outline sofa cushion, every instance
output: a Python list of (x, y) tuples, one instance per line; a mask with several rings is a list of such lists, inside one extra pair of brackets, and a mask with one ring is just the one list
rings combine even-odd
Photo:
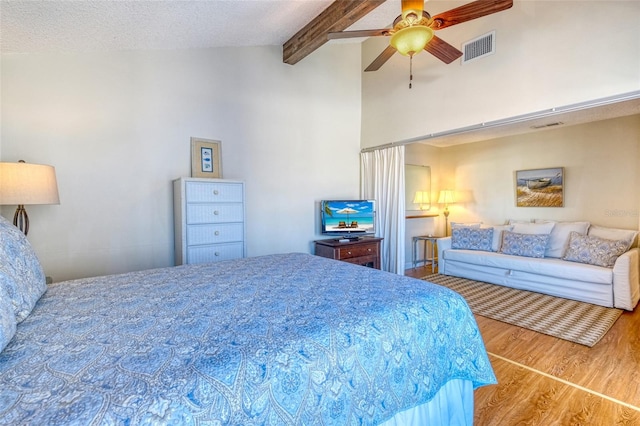
[(482, 222), (451, 222), (450, 224), (452, 229), (457, 228), (480, 228), (482, 224)]
[(501, 253), (505, 254), (539, 258), (543, 258), (547, 244), (550, 236), (546, 234), (539, 235), (518, 233), (504, 230), (503, 235), (502, 245), (500, 249)]
[(606, 239), (611, 240), (623, 240), (627, 242), (627, 250), (632, 247), (637, 235), (639, 231), (622, 229), (602, 227), (603, 226), (592, 225), (589, 229), (587, 235)]
[(582, 235), (574, 231), (575, 232), (571, 232), (568, 247), (566, 253), (563, 257), (564, 260), (589, 264), (606, 267), (613, 267), (617, 258), (622, 254), (626, 252), (628, 248), (628, 242), (624, 240), (610, 240), (594, 236), (586, 235)]
[(510, 231), (513, 229), (513, 225), (494, 225), (493, 228), (493, 234), (491, 250), (497, 253), (500, 249), (502, 244), (502, 237), (504, 231)]
[(582, 282), (592, 282), (611, 286), (613, 279), (613, 272), (611, 268), (606, 268), (593, 265), (566, 261), (553, 258), (536, 258), (507, 255), (499, 253), (464, 250), (446, 250), (441, 254), (446, 261), (459, 262), (480, 266), (485, 266), (504, 269), (506, 273), (513, 270), (570, 280), (578, 285)]
[(513, 226), (512, 232), (524, 234), (532, 234), (536, 235), (545, 234), (550, 234), (555, 224), (552, 221), (547, 223), (514, 223)]
[(582, 235), (586, 235), (591, 223), (582, 221), (576, 222), (558, 222), (543, 220), (536, 220), (536, 223), (554, 223), (553, 229), (551, 230), (550, 237), (545, 253), (545, 257), (562, 258), (565, 253), (569, 240), (570, 233), (574, 231)]
[(465, 227), (454, 227), (452, 230), (452, 234), (451, 245), (453, 249), (465, 249), (490, 251), (492, 248), (493, 232), (493, 228), (482, 228), (484, 229)]

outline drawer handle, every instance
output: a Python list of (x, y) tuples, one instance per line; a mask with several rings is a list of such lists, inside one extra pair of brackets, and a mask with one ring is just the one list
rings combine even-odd
[(368, 251), (369, 252), (373, 251), (369, 248)]
[(219, 215), (219, 211), (215, 210), (214, 213), (214, 215)]
[(215, 231), (214, 235), (215, 234), (217, 236), (221, 233), (219, 231)]
[(220, 254), (219, 252), (215, 252), (214, 254), (217, 258)]
[(349, 252), (347, 252), (350, 256), (352, 254), (350, 250)]
[(213, 193), (214, 195), (218, 195), (219, 193), (219, 191), (218, 190), (214, 190)]

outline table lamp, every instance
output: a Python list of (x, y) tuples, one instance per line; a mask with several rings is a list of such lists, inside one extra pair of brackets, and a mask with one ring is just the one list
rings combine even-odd
[(18, 205), (12, 223), (17, 227), (27, 236), (29, 228), (29, 219), (24, 205), (59, 204), (59, 197), (55, 169), (52, 165), (29, 164), (21, 160), (17, 163), (0, 162), (0, 205)]
[(414, 204), (418, 204), (420, 210), (429, 210), (429, 206), (430, 202), (429, 197), (429, 192), (425, 191), (416, 191), (415, 194), (413, 202)]

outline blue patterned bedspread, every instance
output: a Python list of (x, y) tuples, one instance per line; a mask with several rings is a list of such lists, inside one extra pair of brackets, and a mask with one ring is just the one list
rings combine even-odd
[(0, 424), (83, 424), (332, 425), (374, 425), (430, 399), (444, 383), (456, 378), (472, 380), (475, 387), (496, 382), (473, 316), (461, 296), (445, 288), (414, 279), (306, 254), (291, 254), (256, 257), (208, 264), (182, 266), (52, 284), (28, 318), (18, 325), (17, 333), (0, 356)]

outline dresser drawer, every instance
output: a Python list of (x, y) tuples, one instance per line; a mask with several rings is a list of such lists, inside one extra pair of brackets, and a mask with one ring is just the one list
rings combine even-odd
[(235, 183), (213, 182), (186, 182), (185, 192), (186, 192), (186, 203), (213, 202), (237, 202), (241, 203), (243, 200), (243, 185)]
[(221, 224), (187, 225), (187, 244), (190, 246), (195, 245), (212, 244), (243, 241), (244, 239), (244, 227), (242, 223), (221, 223)]
[(339, 249), (338, 259), (346, 259), (365, 256), (377, 255), (377, 243), (371, 243), (369, 244), (362, 244), (355, 246), (347, 247)]
[(242, 241), (235, 243), (230, 243), (199, 246), (192, 246), (187, 248), (187, 263), (191, 264), (198, 263), (204, 263), (225, 260), (244, 258), (244, 250)]
[(202, 204), (187, 204), (186, 209), (186, 220), (187, 224), (211, 223), (232, 222), (240, 222), (244, 221), (244, 211), (243, 204), (237, 203), (206, 203)]

